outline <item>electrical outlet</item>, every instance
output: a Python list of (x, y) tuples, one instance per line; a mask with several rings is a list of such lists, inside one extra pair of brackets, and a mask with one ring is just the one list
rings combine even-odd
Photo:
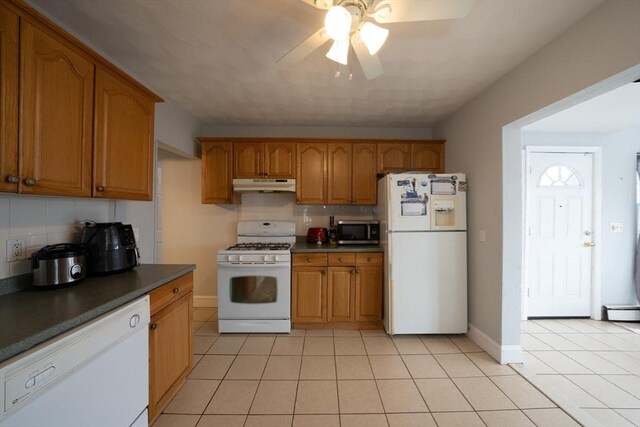
[(478, 235), (479, 241), (480, 242), (486, 242), (486, 231), (484, 230), (480, 230)]
[(26, 256), (26, 240), (23, 238), (16, 239), (8, 239), (6, 242), (6, 261), (11, 262), (20, 260), (24, 260)]

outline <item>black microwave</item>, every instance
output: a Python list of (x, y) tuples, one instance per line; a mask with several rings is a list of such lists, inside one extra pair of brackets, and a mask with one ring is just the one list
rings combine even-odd
[(337, 221), (337, 243), (340, 245), (347, 245), (351, 244), (356, 245), (364, 244), (379, 245), (379, 240), (380, 228), (379, 221)]

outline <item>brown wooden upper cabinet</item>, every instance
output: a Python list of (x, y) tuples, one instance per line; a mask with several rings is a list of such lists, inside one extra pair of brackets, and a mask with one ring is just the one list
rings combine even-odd
[(20, 179), (18, 173), (18, 102), (19, 62), (19, 20), (18, 15), (7, 9), (0, 2), (0, 191), (11, 192), (17, 192)]
[(444, 140), (431, 140), (414, 142), (408, 141), (388, 142), (378, 143), (378, 167), (377, 171), (380, 175), (392, 172), (401, 172), (413, 170), (418, 171), (427, 171), (436, 173), (440, 173), (444, 172)]
[(427, 171), (437, 173), (444, 173), (444, 140), (436, 140), (429, 142), (411, 143), (411, 170), (422, 171)]
[(232, 204), (238, 201), (233, 191), (232, 184), (233, 143), (229, 141), (207, 141), (206, 138), (201, 138), (202, 146), (202, 203), (207, 204)]
[(96, 73), (95, 129), (94, 180), (94, 197), (139, 200), (151, 200), (153, 192), (153, 168), (154, 142), (153, 138), (154, 116), (154, 101), (134, 87), (105, 69), (98, 67)]
[(296, 195), (298, 204), (326, 204), (327, 198), (327, 144), (315, 142), (302, 142), (297, 144), (297, 168)]
[(327, 195), (327, 204), (337, 204), (372, 205), (376, 204), (376, 143), (360, 143), (338, 142), (328, 144), (328, 172)]
[(295, 178), (296, 168), (296, 154), (295, 143), (291, 141), (236, 141), (234, 144), (234, 178), (265, 178), (282, 179)]
[(25, 20), (21, 25), (20, 120), (19, 143), (20, 161), (19, 170), (20, 176), (19, 189), (20, 193), (72, 196), (91, 196), (92, 127), (93, 119), (94, 73), (95, 65), (83, 52), (60, 37), (35, 24)]
[(154, 103), (162, 100), (68, 33), (58, 27), (21, 0), (0, 2), (0, 191), (30, 194), (141, 200), (151, 200), (153, 185), (153, 133)]

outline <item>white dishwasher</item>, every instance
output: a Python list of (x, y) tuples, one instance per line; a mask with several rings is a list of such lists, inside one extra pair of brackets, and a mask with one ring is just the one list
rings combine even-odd
[(148, 386), (148, 325), (150, 316), (149, 297), (145, 296), (123, 307), (106, 314), (95, 320), (80, 326), (0, 365), (0, 395), (3, 409), (0, 413), (0, 427), (114, 427), (147, 426)]

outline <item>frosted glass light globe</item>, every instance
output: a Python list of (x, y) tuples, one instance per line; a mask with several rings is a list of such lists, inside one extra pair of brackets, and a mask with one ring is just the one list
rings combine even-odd
[(327, 34), (332, 40), (343, 40), (348, 37), (351, 30), (352, 18), (351, 14), (343, 7), (339, 6), (334, 6), (329, 9), (325, 17), (324, 23)]

